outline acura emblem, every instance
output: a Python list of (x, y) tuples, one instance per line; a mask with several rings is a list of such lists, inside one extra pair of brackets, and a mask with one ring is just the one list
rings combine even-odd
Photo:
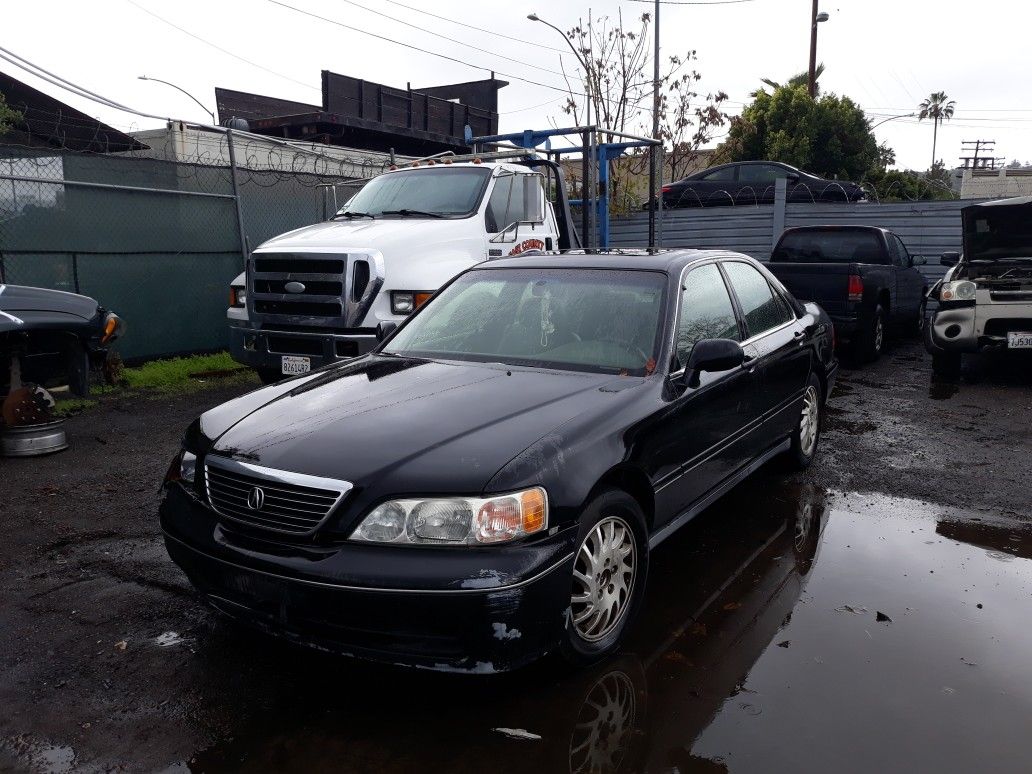
[(306, 287), (303, 283), (296, 281), (290, 281), (285, 284), (284, 289), (289, 293), (296, 294), (305, 293)]
[(262, 509), (265, 497), (264, 491), (259, 487), (255, 487), (248, 493), (247, 503), (249, 508), (256, 511)]

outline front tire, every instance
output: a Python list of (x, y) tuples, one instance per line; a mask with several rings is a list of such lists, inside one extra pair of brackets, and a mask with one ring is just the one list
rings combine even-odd
[(633, 497), (621, 490), (611, 489), (602, 492), (588, 504), (582, 515), (571, 579), (571, 591), (561, 649), (565, 660), (576, 665), (590, 664), (617, 650), (643, 599), (648, 567), (648, 543), (644, 517), (641, 507)]
[(810, 467), (816, 457), (819, 444), (821, 427), (823, 416), (823, 393), (820, 381), (816, 375), (811, 374), (804, 395), (799, 420), (791, 436), (791, 448), (786, 455), (791, 470), (801, 471)]

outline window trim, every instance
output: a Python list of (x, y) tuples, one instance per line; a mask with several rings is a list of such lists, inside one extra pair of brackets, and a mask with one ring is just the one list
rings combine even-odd
[[(677, 336), (685, 289), (684, 285), (688, 275), (696, 269), (712, 264), (716, 265), (729, 297), (738, 324), (740, 336), (744, 336), (747, 332), (741, 312), (721, 263), (725, 260), (719, 257), (714, 257), (690, 263), (682, 269), (677, 285), (677, 298), (671, 325), (669, 357), (667, 359), (668, 364), (672, 364), (677, 355)], [(668, 372), (667, 377), (673, 377), (685, 373), (687, 365), (683, 365), (679, 369)], [(740, 344), (744, 347), (746, 343), (744, 339)]]
[[(726, 258), (721, 263), (742, 263), (754, 269), (763, 278), (771, 292), (772, 297), (780, 297), (790, 314), (790, 318), (783, 323), (756, 334), (743, 339), (740, 345), (744, 347), (783, 329), (798, 321), (794, 307), (773, 284), (763, 271), (752, 264), (739, 258)], [(744, 330), (745, 334), (749, 333), (744, 310), (741, 306), (740, 301), (729, 276), (725, 272), (722, 265), (721, 269), (733, 298), (733, 302), (740, 317), (740, 325)]]

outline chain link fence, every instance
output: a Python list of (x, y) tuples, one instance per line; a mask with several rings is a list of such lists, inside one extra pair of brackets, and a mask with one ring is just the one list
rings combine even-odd
[(330, 148), (294, 146), (250, 135), (235, 135), (231, 153), (226, 135), (173, 124), (166, 129), (136, 135), (145, 148), (121, 153), (77, 153), (66, 149), (0, 145), (0, 283), (30, 285), (87, 294), (127, 319), (128, 333), (118, 346), (123, 359), (141, 359), (224, 348), (227, 344), (226, 308), (230, 281), (243, 270), (245, 253), (272, 236), (326, 219), (389, 162), (386, 155)]

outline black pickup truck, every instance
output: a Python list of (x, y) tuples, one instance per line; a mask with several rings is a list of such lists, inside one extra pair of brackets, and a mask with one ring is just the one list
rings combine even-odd
[(916, 266), (926, 263), (922, 256), (912, 256), (898, 236), (885, 229), (867, 226), (839, 226), (830, 225), (791, 228), (784, 231), (773, 251), (768, 268), (797, 298), (818, 303), (831, 317), (838, 338), (849, 340), (858, 359), (872, 361), (880, 356), (889, 326), (915, 334), (919, 334), (924, 324), (927, 281)]

